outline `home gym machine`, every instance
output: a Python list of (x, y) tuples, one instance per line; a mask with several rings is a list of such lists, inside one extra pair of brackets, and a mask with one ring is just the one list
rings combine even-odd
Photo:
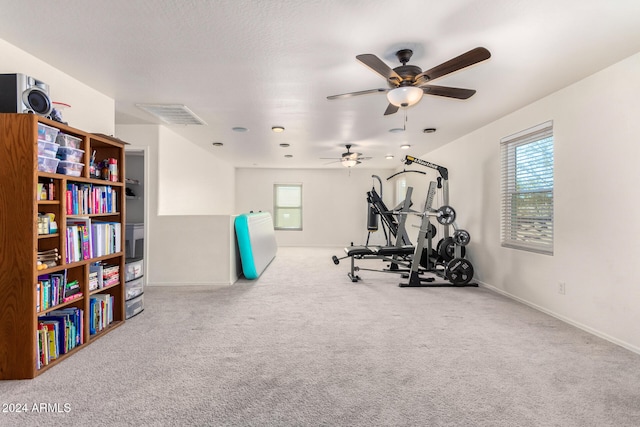
[[(408, 278), (408, 282), (399, 284), (403, 287), (436, 286), (478, 286), (470, 283), (474, 274), (474, 270), (470, 261), (465, 259), (466, 251), (465, 247), (471, 241), (469, 232), (458, 227), (456, 221), (456, 212), (449, 204), (449, 179), (448, 170), (444, 167), (412, 156), (406, 155), (404, 161), (407, 166), (414, 163), (437, 170), (440, 175), (437, 179), (437, 184), (431, 181), (424, 209), (417, 242), (415, 255)], [(432, 246), (432, 238), (430, 216), (436, 216), (437, 222), (444, 227), (444, 236), (437, 247), (435, 255)], [(436, 190), (436, 186), (442, 190), (443, 205), (436, 211), (431, 207)], [(421, 268), (428, 272), (444, 279), (450, 283), (437, 283), (433, 277), (421, 278)], [(449, 226), (455, 229), (451, 237)]]
[[(430, 182), (423, 212), (410, 211), (409, 207), (412, 188), (408, 188), (408, 194), (400, 210), (389, 211), (381, 210), (381, 214), (388, 216), (398, 216), (403, 233), (407, 214), (421, 217), (417, 242), (415, 247), (403, 245), (398, 234), (395, 246), (378, 247), (374, 248), (366, 246), (352, 246), (345, 248), (346, 256), (342, 258), (333, 257), (334, 264), (339, 264), (339, 260), (347, 257), (351, 257), (351, 270), (348, 275), (354, 283), (361, 279), (355, 272), (365, 270), (399, 273), (409, 281), (399, 285), (403, 287), (478, 286), (471, 283), (474, 272), (472, 264), (465, 257), (465, 247), (470, 241), (470, 233), (458, 227), (455, 221), (457, 212), (449, 205), (448, 170), (441, 166), (407, 155), (404, 161), (407, 166), (414, 163), (437, 170), (440, 175), (435, 182)], [(355, 265), (355, 259), (378, 259), (391, 262), (391, 268), (387, 270), (377, 270), (361, 268)], [(434, 251), (432, 241), (436, 233), (436, 226), (430, 222), (433, 216), (444, 229), (444, 235)], [(442, 190), (443, 205), (437, 209), (432, 208), (437, 188)], [(450, 237), (449, 227), (453, 227), (454, 231)], [(397, 265), (403, 265), (406, 269), (399, 269)], [(430, 273), (429, 277), (422, 277), (426, 273)]]
[[(396, 238), (396, 244), (411, 245), (408, 235), (404, 226), (405, 217), (396, 218), (393, 212), (402, 211), (409, 211), (412, 204), (411, 199), (412, 189), (408, 189), (405, 200), (392, 211), (389, 210), (382, 200), (382, 182), (379, 176), (371, 175), (379, 182), (380, 190), (379, 195), (373, 185), (371, 191), (367, 192), (368, 209), (367, 228), (368, 232), (367, 239), (365, 246), (369, 246), (369, 240), (371, 233), (378, 230), (378, 217), (381, 217), (381, 224), (387, 247), (392, 245), (392, 237)], [(399, 243), (397, 239), (401, 239)]]

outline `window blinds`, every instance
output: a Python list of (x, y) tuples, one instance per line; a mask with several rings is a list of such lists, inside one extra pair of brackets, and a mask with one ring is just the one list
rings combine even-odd
[(505, 138), (501, 139), (501, 189), (502, 195), (501, 242), (502, 246), (521, 249), (553, 255), (553, 217), (554, 157), (553, 122), (550, 121)]

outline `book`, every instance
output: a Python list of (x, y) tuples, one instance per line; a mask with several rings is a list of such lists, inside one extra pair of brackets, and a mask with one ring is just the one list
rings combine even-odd
[(91, 297), (94, 307), (93, 317), (94, 327), (95, 331), (100, 331), (107, 327), (113, 320), (113, 304), (114, 298), (109, 294), (96, 294)]
[(74, 280), (69, 282), (64, 285), (64, 289), (63, 298), (65, 302), (71, 297), (78, 295), (82, 295), (80, 286), (78, 280)]
[(41, 319), (41, 323), (43, 327), (47, 329), (46, 340), (47, 341), (42, 344), (47, 346), (48, 350), (48, 359), (47, 363), (58, 358), (60, 353), (59, 352), (59, 348), (60, 326), (59, 320), (55, 320)]
[[(103, 265), (99, 263), (95, 263), (90, 265), (90, 272), (98, 274), (97, 275), (97, 288), (95, 289), (101, 289), (103, 286)], [(90, 285), (90, 290), (92, 290), (91, 287)]]
[(41, 300), (40, 302), (41, 296), (41, 283), (39, 280), (36, 284), (36, 312), (40, 312), (41, 308)]
[(51, 324), (57, 322), (56, 340), (56, 357), (67, 352), (67, 347), (66, 345), (68, 337), (69, 331), (68, 319), (67, 316), (59, 316), (53, 315), (49, 313), (49, 314), (40, 317), (39, 320), (45, 324)]
[(66, 317), (70, 328), (70, 332), (68, 338), (68, 348), (69, 350), (83, 343), (83, 310), (75, 307), (69, 307), (53, 311), (49, 314), (57, 316), (62, 316)]
[(82, 217), (78, 218), (67, 218), (67, 225), (77, 226), (79, 231), (78, 240), (80, 248), (80, 252), (82, 253), (82, 259), (89, 259), (94, 257), (93, 250), (93, 242), (92, 244), (93, 236), (91, 223), (91, 219), (87, 217)]

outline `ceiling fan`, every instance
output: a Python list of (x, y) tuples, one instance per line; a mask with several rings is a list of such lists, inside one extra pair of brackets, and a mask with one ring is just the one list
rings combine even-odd
[(389, 104), (384, 115), (396, 113), (400, 107), (407, 107), (417, 104), (422, 98), (423, 94), (433, 95), (461, 99), (467, 99), (475, 94), (476, 90), (451, 87), (431, 85), (431, 81), (490, 58), (490, 53), (485, 47), (478, 47), (423, 72), (420, 67), (413, 65), (407, 65), (413, 53), (412, 49), (401, 49), (395, 53), (402, 65), (392, 69), (374, 54), (366, 54), (356, 55), (357, 59), (387, 80), (389, 88), (380, 88), (329, 96), (329, 100), (344, 98), (379, 92), (387, 93)]
[(361, 157), (363, 153), (350, 152), (351, 144), (345, 145), (347, 152), (343, 153), (340, 158), (320, 158), (327, 160), (336, 160), (333, 162), (328, 162), (330, 163), (341, 162), (342, 165), (349, 168), (361, 163), (364, 160), (370, 160), (372, 157)]

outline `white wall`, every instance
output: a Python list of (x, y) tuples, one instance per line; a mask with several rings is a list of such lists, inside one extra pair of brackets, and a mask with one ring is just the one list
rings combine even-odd
[(152, 285), (231, 284), (237, 279), (235, 261), (230, 254), (235, 251), (230, 239), (235, 175), (233, 167), (224, 164), (211, 153), (162, 126), (152, 125), (117, 125), (117, 137), (130, 143), (134, 148), (144, 150), (148, 159), (144, 182), (147, 199), (147, 214), (145, 220), (145, 260), (147, 272), (147, 284)]
[[(366, 194), (374, 185), (371, 175), (377, 175), (383, 180), (383, 194), (385, 202), (392, 209), (393, 193), (392, 188), (385, 179), (394, 172), (390, 170), (370, 169), (360, 169), (356, 167), (350, 170), (344, 169), (276, 169), (240, 168), (236, 170), (236, 202), (235, 209), (237, 214), (261, 211), (273, 212), (273, 185), (277, 183), (303, 183), (303, 231), (276, 231), (276, 239), (279, 246), (347, 246), (352, 241), (356, 244), (364, 244), (367, 238), (367, 207)], [(371, 236), (370, 244), (384, 243), (382, 232), (378, 231)], [(379, 184), (375, 180), (375, 189), (379, 192)]]
[(115, 104), (114, 100), (49, 65), (35, 57), (0, 39), (0, 74), (12, 74), (17, 73), (29, 75), (49, 85), (50, 89), (50, 97), (51, 101), (63, 102), (72, 106), (63, 111), (63, 120), (71, 126), (87, 132), (101, 133), (113, 136), (115, 125)]
[(158, 215), (228, 215), (234, 212), (234, 189), (235, 171), (234, 167), (220, 160), (212, 153), (184, 138), (167, 128), (162, 126), (159, 131), (158, 170)]
[[(640, 268), (637, 259), (640, 255), (640, 201), (638, 197), (640, 114), (640, 53), (513, 113), (422, 157), (450, 169), (451, 204), (457, 211), (460, 224), (472, 233), (468, 254), (475, 268), (477, 278), (486, 285), (635, 351), (640, 353)], [(548, 120), (554, 120), (555, 162), (554, 256), (549, 256), (500, 247), (500, 169), (499, 140), (504, 137)], [(566, 282), (566, 295), (558, 294), (559, 281)]]
[(235, 253), (235, 234), (233, 230), (233, 216), (227, 215), (162, 215), (154, 219), (154, 245), (151, 249), (153, 256), (153, 269), (150, 273), (150, 285), (227, 285), (237, 281)]

